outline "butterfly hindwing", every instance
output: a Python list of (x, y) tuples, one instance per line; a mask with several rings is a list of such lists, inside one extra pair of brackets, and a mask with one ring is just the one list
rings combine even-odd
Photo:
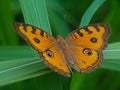
[(44, 59), (45, 59), (45, 63), (53, 70), (63, 75), (70, 77), (70, 72), (68, 67), (65, 61), (65, 58), (61, 50), (61, 49), (56, 46), (55, 46), (53, 47), (52, 47), (43, 52), (41, 53), (43, 54), (41, 54)]
[[(103, 56), (102, 58), (102, 52), (101, 51), (97, 51), (87, 48), (79, 47), (71, 46), (70, 48), (72, 52), (73, 58), (74, 56), (74, 62), (76, 63), (73, 64), (69, 63), (71, 66), (72, 67), (78, 71), (79, 72), (88, 72), (92, 71), (101, 65), (102, 61)], [(76, 64), (78, 67), (77, 68), (72, 65)]]

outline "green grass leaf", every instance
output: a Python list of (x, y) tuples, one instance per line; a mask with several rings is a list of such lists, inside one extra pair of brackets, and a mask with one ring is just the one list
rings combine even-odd
[(81, 22), (79, 26), (80, 27), (87, 25), (88, 25), (93, 16), (98, 9), (106, 0), (94, 0), (93, 2), (86, 11), (82, 17)]
[(106, 49), (108, 50), (104, 50), (103, 54), (104, 52), (104, 59), (103, 63), (101, 67), (107, 69), (113, 70), (120, 71), (120, 42), (115, 43), (111, 44), (110, 44), (108, 48)]
[[(2, 46), (4, 47), (0, 47), (0, 61), (7, 60), (17, 59), (24, 58), (31, 58), (38, 57), (38, 56), (37, 52), (33, 50), (30, 46)], [(6, 56), (7, 56), (7, 57), (6, 58)]]
[(117, 43), (112, 43), (108, 45), (107, 49), (103, 51), (104, 57), (104, 58), (109, 60), (110, 59), (118, 59), (119, 61), (120, 57), (120, 42), (115, 42)]
[(34, 0), (29, 0), (29, 3), (28, 0), (19, 0), (20, 2), (20, 3), (22, 10), (24, 18), (26, 23), (34, 25), (50, 33), (51, 33), (50, 21), (49, 20), (47, 11), (46, 4), (45, 0), (38, 0), (32, 1)]
[(40, 64), (41, 60), (40, 62), (39, 58), (21, 58), (23, 59), (18, 59), (6, 61), (1, 61), (0, 64), (0, 86), (7, 85), (5, 84), (10, 84), (16, 82), (24, 80), (35, 77), (43, 75), (50, 72), (50, 71), (51, 70), (47, 69), (46, 68), (41, 62)]

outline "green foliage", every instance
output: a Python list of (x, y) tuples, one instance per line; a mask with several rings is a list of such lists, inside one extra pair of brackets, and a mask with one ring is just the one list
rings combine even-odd
[(94, 1), (91, 5), (86, 11), (81, 20), (80, 27), (84, 26), (89, 24), (89, 23), (96, 11), (105, 1), (106, 0), (98, 0)]
[[(120, 22), (119, 17), (120, 12), (119, 8), (119, 1), (114, 1), (96, 0), (90, 2), (82, 1), (76, 0), (78, 1), (58, 0), (28, 0), (19, 0), (19, 2), (13, 1), (13, 2), (1, 0), (0, 3), (0, 9), (1, 13), (0, 18), (0, 44), (3, 45), (8, 45), (6, 46), (1, 46), (0, 49), (0, 90), (35, 90), (49, 90), (53, 89), (58, 90), (109, 90), (118, 90), (120, 85), (119, 80), (120, 82), (119, 74), (120, 76), (120, 50), (119, 31), (119, 27), (118, 23)], [(90, 19), (93, 24), (97, 21), (102, 22), (109, 22), (113, 30), (112, 31), (112, 35), (110, 39), (111, 43), (117, 41), (117, 43), (113, 43), (109, 44), (107, 49), (103, 51), (104, 57), (103, 64), (102, 64), (100, 69), (97, 69), (97, 70), (90, 73), (85, 73), (81, 74), (75, 71), (74, 72), (73, 76), (70, 78), (65, 77), (57, 74), (48, 69), (42, 62), (42, 61), (36, 51), (35, 51), (28, 46), (8, 46), (11, 45), (18, 45), (18, 42), (19, 43), (23, 44), (24, 42), (20, 39), (19, 41), (16, 34), (13, 29), (12, 25), (14, 20), (15, 14), (18, 14), (20, 9), (18, 8), (17, 3), (20, 3), (25, 22), (36, 26), (41, 28), (46, 31), (53, 34), (55, 37), (58, 33), (65, 37), (70, 31), (70, 28), (78, 28), (71, 25), (69, 24), (72, 22), (80, 22), (78, 25), (82, 26), (87, 25), (90, 21)], [(78, 13), (85, 13), (83, 16)], [(66, 23), (66, 20), (70, 21), (68, 22), (70, 23)], [(98, 12), (95, 14), (96, 10)], [(81, 19), (81, 23), (80, 21), (80, 17)], [(13, 7), (13, 12), (12, 10)], [(17, 20), (18, 22), (18, 17)]]
[(36, 1), (30, 0), (28, 3), (28, 0), (20, 0), (20, 4), (22, 9), (24, 18), (25, 18), (25, 22), (29, 24), (31, 24), (35, 26), (39, 27), (48, 32), (51, 33), (50, 22), (48, 18), (48, 15), (45, 1), (43, 0), (34, 0)]

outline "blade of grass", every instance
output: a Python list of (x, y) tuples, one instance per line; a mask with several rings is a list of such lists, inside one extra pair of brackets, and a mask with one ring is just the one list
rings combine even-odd
[(47, 7), (46, 9), (46, 4), (45, 0), (36, 0), (32, 1), (34, 0), (29, 0), (29, 3), (28, 0), (19, 0), (20, 2), (20, 3), (22, 10), (25, 21), (25, 22), (36, 26), (43, 29), (44, 30), (50, 33), (51, 33), (50, 23), (48, 18)]
[(113, 70), (120, 71), (120, 42), (116, 42), (118, 43), (109, 44), (108, 48), (106, 50), (105, 49), (103, 53), (104, 55), (104, 59), (106, 60), (103, 60), (103, 63), (101, 67), (102, 68)]
[(41, 62), (40, 64), (41, 61), (37, 58), (32, 59), (34, 58), (24, 58), (22, 59), (17, 60), (15, 59), (16, 60), (4, 61), (0, 62), (0, 86), (7, 85), (5, 84), (10, 84), (16, 82), (24, 80), (35, 77), (40, 76), (46, 74), (50, 72), (50, 70), (46, 69), (45, 64), (44, 66)]
[(116, 43), (109, 44), (107, 49), (103, 51), (104, 57), (104, 59), (109, 59), (107, 60), (112, 59), (120, 60), (120, 42), (118, 42)]
[(108, 69), (111, 70), (120, 71), (120, 58), (119, 60), (113, 59), (107, 60), (105, 59), (101, 67), (102, 68)]
[(89, 24), (90, 20), (91, 20), (95, 13), (98, 9), (106, 0), (94, 0), (93, 2), (88, 8), (82, 17), (81, 22), (79, 26), (80, 27), (84, 26)]
[[(37, 52), (33, 50), (30, 46), (3, 46), (5, 47), (0, 47), (0, 61), (7, 60), (17, 59), (24, 58), (30, 58), (39, 57)], [(6, 58), (6, 56), (7, 56), (7, 57)]]

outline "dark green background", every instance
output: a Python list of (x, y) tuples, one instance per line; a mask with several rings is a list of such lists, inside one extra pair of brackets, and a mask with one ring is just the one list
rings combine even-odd
[[(26, 80), (3, 86), (0, 87), (0, 90), (120, 90), (120, 72), (113, 70), (101, 69), (97, 69), (96, 71), (89, 73), (80, 75), (79, 81), (69, 78), (64, 77), (53, 72), (48, 73), (41, 76)], [(51, 19), (50, 20), (53, 36), (58, 36), (56, 35), (60, 34), (64, 37), (70, 32), (75, 29), (78, 28), (81, 20), (81, 18), (93, 1), (94, 0), (46, 0), (48, 11), (48, 15), (51, 15), (50, 9), (52, 8), (53, 12), (55, 12), (55, 15), (61, 19), (63, 23), (61, 23), (58, 19), (58, 21)], [(19, 2), (16, 0), (0, 0), (0, 47), (4, 47), (7, 48), (11, 46), (12, 46), (14, 50), (17, 45), (21, 46), (26, 45), (27, 45), (26, 42), (19, 37), (14, 30), (13, 25), (14, 22), (24, 22), (23, 16)], [(109, 44), (110, 43), (120, 42), (120, 0), (106, 0), (106, 1), (97, 11), (90, 22), (91, 23), (109, 23), (112, 29), (112, 34), (109, 40)], [(9, 53), (7, 49), (5, 54), (5, 52), (4, 51), (4, 56), (9, 57), (6, 53)], [(61, 29), (65, 31), (66, 28), (66, 32), (62, 32), (60, 31)], [(0, 59), (0, 64), (2, 61), (2, 59)], [(56, 27), (58, 28), (56, 31)], [(8, 75), (8, 77), (12, 77), (10, 76)], [(72, 84), (74, 84), (73, 86), (72, 88)], [(80, 73), (75, 72), (78, 74)], [(66, 25), (67, 26), (67, 30), (66, 27)], [(20, 56), (15, 56), (18, 57)]]

